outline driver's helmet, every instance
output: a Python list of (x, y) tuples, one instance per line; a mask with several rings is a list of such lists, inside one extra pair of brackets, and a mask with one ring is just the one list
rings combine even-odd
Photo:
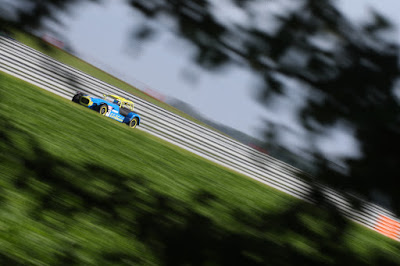
[(116, 99), (112, 102), (118, 105), (120, 105), (120, 100), (118, 99)]

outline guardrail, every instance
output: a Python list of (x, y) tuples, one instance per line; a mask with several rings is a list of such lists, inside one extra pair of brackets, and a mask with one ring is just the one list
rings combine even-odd
[[(141, 124), (138, 128), (214, 162), (236, 171), (300, 199), (312, 202), (312, 186), (298, 177), (302, 172), (298, 169), (236, 141), (166, 110), (73, 68), (57, 61), (52, 58), (16, 41), (0, 36), (0, 70), (68, 99), (72, 98), (76, 91), (83, 91), (95, 96), (112, 93), (134, 101), (136, 111), (141, 115)], [(394, 214), (374, 204), (362, 201), (362, 207), (358, 210), (354, 209), (349, 201), (341, 194), (325, 186), (317, 185), (325, 197), (329, 200), (349, 218), (369, 228), (377, 231), (400, 242), (400, 222), (395, 218)]]

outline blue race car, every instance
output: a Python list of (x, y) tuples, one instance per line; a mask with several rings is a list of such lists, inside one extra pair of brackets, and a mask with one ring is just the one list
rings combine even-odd
[(122, 97), (117, 96), (113, 95), (103, 95), (103, 98), (99, 98), (91, 97), (85, 94), (79, 92), (73, 96), (72, 101), (87, 107), (100, 113), (100, 114), (126, 124), (133, 128), (140, 124), (140, 116), (133, 112), (134, 106), (133, 102)]

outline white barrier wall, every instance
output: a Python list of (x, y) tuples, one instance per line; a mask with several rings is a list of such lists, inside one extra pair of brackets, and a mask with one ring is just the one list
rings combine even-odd
[[(297, 177), (302, 172), (293, 167), (210, 129), (206, 128), (159, 107), (153, 104), (97, 79), (78, 70), (61, 63), (31, 48), (11, 39), (0, 37), (0, 70), (24, 80), (70, 100), (77, 90), (96, 96), (104, 94), (116, 94), (135, 101), (135, 110), (141, 117), (141, 123), (138, 128), (212, 161), (229, 168), (291, 195), (304, 200), (311, 201), (311, 186)], [(368, 203), (363, 201), (362, 208), (358, 210), (353, 209), (350, 203), (341, 194), (323, 186), (318, 186), (329, 200), (334, 204), (349, 218), (371, 229), (375, 230), (396, 240), (400, 240), (400, 222), (392, 213), (374, 204)]]

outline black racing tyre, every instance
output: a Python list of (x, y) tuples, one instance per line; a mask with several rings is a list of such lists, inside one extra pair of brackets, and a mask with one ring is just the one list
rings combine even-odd
[(98, 108), (100, 114), (104, 116), (105, 116), (108, 111), (108, 107), (107, 104), (103, 104), (105, 103), (101, 104)]
[(132, 128), (134, 128), (138, 125), (139, 121), (140, 120), (136, 117), (134, 117), (129, 123), (128, 125)]
[(72, 99), (73, 102), (78, 103), (79, 103), (79, 101), (81, 97), (82, 95), (83, 97), (83, 93), (78, 93), (74, 95)]

